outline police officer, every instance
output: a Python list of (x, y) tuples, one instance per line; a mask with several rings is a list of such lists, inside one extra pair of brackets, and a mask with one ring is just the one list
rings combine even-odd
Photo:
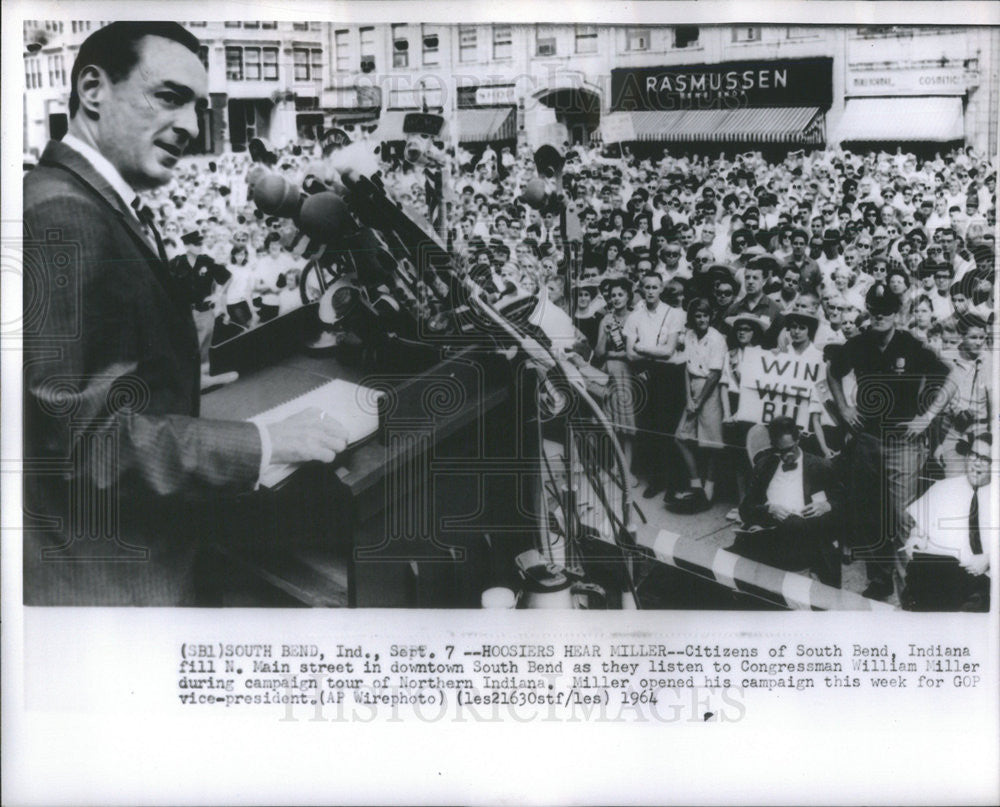
[[(926, 410), (949, 372), (939, 358), (910, 333), (895, 329), (895, 318), (901, 306), (900, 298), (878, 282), (866, 294), (866, 307), (871, 320), (870, 329), (849, 339), (832, 359), (828, 368), (828, 382), (836, 407), (852, 435), (843, 453), (850, 490), (850, 510), (857, 520), (852, 531), (856, 549), (864, 549), (869, 583), (864, 596), (884, 600), (892, 594), (895, 551), (907, 539), (910, 523), (906, 508), (916, 498), (919, 476), (929, 454), (926, 433), (931, 421)], [(856, 402), (852, 405), (845, 397), (842, 379), (853, 370), (857, 381)]]
[(212, 340), (215, 320), (213, 294), (216, 284), (222, 286), (229, 280), (230, 272), (202, 252), (203, 236), (199, 231), (191, 231), (180, 237), (186, 251), (169, 262), (171, 276), (178, 285), (182, 295), (192, 306), (203, 362), (207, 360), (207, 352)]

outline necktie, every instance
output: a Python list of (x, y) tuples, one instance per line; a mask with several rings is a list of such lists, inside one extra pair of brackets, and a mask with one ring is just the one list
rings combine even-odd
[(979, 521), (978, 488), (974, 488), (969, 513), (969, 540), (971, 551), (974, 555), (981, 555), (983, 551)]
[(160, 258), (163, 262), (167, 262), (167, 255), (160, 235), (154, 223), (154, 213), (148, 206), (144, 206), (139, 196), (136, 196), (133, 200), (132, 205), (142, 226), (148, 237), (151, 237), (155, 243), (158, 254)]

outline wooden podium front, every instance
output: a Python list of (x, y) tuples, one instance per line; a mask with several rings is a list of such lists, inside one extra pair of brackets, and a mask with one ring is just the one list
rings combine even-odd
[(213, 511), (210, 520), (212, 537), (199, 572), (200, 587), (208, 604), (241, 606), (478, 607), (481, 591), (493, 585), (514, 585), (514, 556), (533, 545), (535, 488), (540, 484), (534, 414), (509, 364), (503, 358), (469, 349), (417, 370), (366, 372), (333, 359), (298, 356), (243, 376), (236, 383), (202, 396), (202, 418), (245, 419), (336, 377), (385, 391), (385, 418), (378, 435), (346, 451), (333, 465), (305, 465), (278, 487), (260, 490)]

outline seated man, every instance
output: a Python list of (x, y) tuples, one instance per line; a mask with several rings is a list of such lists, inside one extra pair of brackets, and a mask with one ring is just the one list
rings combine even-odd
[(990, 584), (988, 572), (990, 564), (989, 541), (992, 529), (990, 497), (991, 459), (991, 439), (989, 434), (982, 434), (958, 445), (965, 455), (965, 474), (936, 482), (907, 510), (915, 522), (905, 547), (909, 560), (906, 570), (906, 584), (900, 598), (903, 609), (918, 611), (988, 611)]
[(780, 415), (767, 426), (772, 446), (756, 463), (740, 511), (746, 529), (739, 532), (731, 551), (753, 560), (790, 571), (809, 569), (825, 584), (839, 587), (841, 580), (840, 550), (835, 546), (841, 506), (839, 485), (830, 462), (802, 451), (799, 447), (800, 431), (794, 420)]

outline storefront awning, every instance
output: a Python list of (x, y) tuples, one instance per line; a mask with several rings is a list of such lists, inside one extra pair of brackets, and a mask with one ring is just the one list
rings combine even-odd
[(458, 127), (457, 141), (465, 143), (511, 140), (516, 138), (516, 121), (515, 110), (512, 106), (501, 108), (463, 109), (458, 111), (457, 120)]
[(383, 142), (405, 140), (406, 136), (403, 132), (403, 124), (405, 116), (408, 112), (417, 110), (389, 110), (382, 112), (378, 122), (378, 126), (373, 135), (373, 139)]
[(964, 139), (962, 99), (955, 96), (856, 98), (847, 100), (844, 112), (836, 132), (836, 142), (869, 141), (946, 142)]
[[(631, 119), (631, 137), (619, 135), (621, 140), (631, 140), (655, 142), (738, 142), (819, 144), (825, 141), (825, 118), (819, 107), (780, 107), (775, 108), (749, 108), (730, 110), (694, 110), (640, 111), (627, 113)], [(615, 126), (620, 132), (627, 127)]]

